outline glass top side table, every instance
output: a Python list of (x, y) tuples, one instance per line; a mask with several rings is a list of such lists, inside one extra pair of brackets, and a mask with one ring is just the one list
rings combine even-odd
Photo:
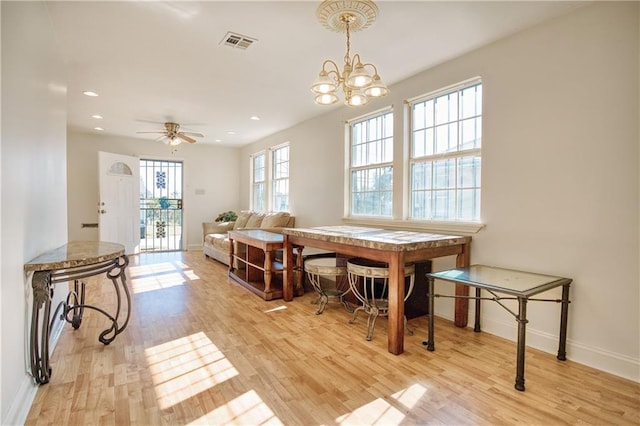
[[(464, 285), (475, 288), (475, 296), (465, 296), (475, 300), (475, 318), (474, 331), (480, 332), (480, 300), (490, 300), (497, 303), (514, 316), (518, 324), (517, 351), (517, 360), (515, 388), (520, 391), (525, 391), (524, 367), (525, 353), (526, 325), (528, 321), (526, 317), (527, 301), (543, 301), (561, 303), (559, 346), (557, 358), (562, 361), (566, 360), (566, 340), (569, 298), (569, 291), (572, 279), (482, 265), (473, 265), (465, 268), (458, 268), (427, 274), (428, 282), (429, 319), (428, 330), (428, 340), (423, 343), (429, 351), (435, 351), (434, 336), (434, 297), (461, 297), (459, 296), (446, 296), (435, 294), (434, 289), (434, 281), (438, 279)], [(535, 299), (531, 297), (560, 286), (562, 286), (562, 299)], [(513, 312), (505, 305), (500, 300), (518, 300), (518, 312)], [(482, 297), (481, 290), (489, 292), (493, 297)]]

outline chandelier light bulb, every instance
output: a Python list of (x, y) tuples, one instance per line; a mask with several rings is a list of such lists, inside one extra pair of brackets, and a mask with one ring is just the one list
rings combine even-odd
[(352, 91), (349, 97), (347, 98), (346, 103), (349, 106), (355, 107), (358, 106), (362, 106), (368, 103), (369, 99), (362, 92), (358, 91)]
[(338, 97), (333, 93), (326, 93), (324, 94), (320, 94), (316, 96), (315, 101), (317, 104), (324, 105), (330, 105), (335, 103), (338, 101)]
[(322, 70), (312, 85), (311, 89), (314, 93), (321, 94), (326, 94), (334, 91), (337, 89), (337, 85), (335, 81), (331, 78), (325, 70)]
[(351, 88), (357, 89), (366, 88), (371, 84), (373, 80), (372, 76), (368, 74), (361, 63), (358, 63), (353, 70), (346, 81), (346, 85)]
[(386, 85), (382, 81), (380, 77), (376, 74), (373, 78), (372, 84), (366, 88), (364, 92), (366, 96), (373, 97), (381, 97), (387, 95), (389, 91)]

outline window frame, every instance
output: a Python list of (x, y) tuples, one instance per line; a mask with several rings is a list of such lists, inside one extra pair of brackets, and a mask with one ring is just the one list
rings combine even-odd
[[(271, 156), (270, 154), (271, 159), (270, 163), (272, 167), (270, 175), (271, 179), (270, 185), (271, 189), (269, 211), (280, 211), (289, 212), (290, 206), (289, 201), (290, 165), (290, 146), (288, 142), (286, 142), (270, 148)], [(276, 188), (277, 184), (285, 182), (286, 190), (286, 207), (283, 211), (281, 208), (276, 209), (276, 198), (278, 195)], [(286, 170), (286, 177), (276, 177), (280, 164), (287, 163)], [(277, 153), (285, 149), (287, 150), (287, 157), (286, 161), (276, 162)]]
[[(250, 209), (261, 212), (282, 211), (290, 212), (290, 174), (291, 152), (289, 142), (285, 142), (256, 152), (250, 155), (250, 188), (249, 201)], [(286, 162), (289, 164), (286, 178), (274, 178), (274, 173), (276, 172), (275, 157), (277, 151), (286, 148), (288, 151), (288, 158)], [(275, 210), (275, 195), (276, 197), (275, 185), (286, 179), (286, 190), (287, 210)], [(263, 172), (264, 180), (256, 182), (255, 177), (256, 173), (255, 162), (258, 157), (264, 157), (264, 163)], [(258, 206), (256, 202), (256, 184), (262, 185), (262, 206)]]
[[(266, 183), (267, 173), (267, 161), (266, 150), (262, 150), (250, 155), (250, 210), (263, 211), (267, 208), (266, 203), (266, 191), (267, 187)], [(263, 158), (263, 165), (262, 170), (263, 180), (259, 181), (256, 181), (256, 159), (261, 157)], [(262, 209), (256, 205), (256, 186), (262, 186)]]
[[(428, 231), (443, 233), (471, 234), (476, 233), (485, 226), (482, 222), (481, 198), (482, 188), (480, 184), (479, 209), (478, 221), (430, 219), (411, 218), (411, 199), (412, 127), (411, 119), (412, 113), (411, 104), (423, 100), (427, 97), (445, 93), (459, 87), (466, 87), (481, 84), (484, 92), (484, 83), (480, 76), (476, 76), (403, 101), (403, 107), (398, 114), (391, 105), (386, 107), (352, 119), (345, 122), (344, 133), (344, 190), (343, 215), (342, 222), (346, 224), (359, 225), (407, 230)], [(351, 123), (385, 112), (393, 112), (393, 170), (392, 217), (363, 216), (351, 214)], [(483, 139), (484, 117), (480, 124), (480, 138)], [(480, 168), (482, 168), (482, 147), (478, 151), (480, 158)], [(483, 94), (480, 107), (484, 110), (485, 98)]]
[[(461, 110), (463, 106), (460, 97), (464, 90), (478, 86), (483, 90), (482, 78), (476, 77), (406, 101), (408, 149), (407, 184), (404, 193), (407, 207), (406, 216), (409, 221), (435, 224), (442, 223), (481, 224), (481, 200), (482, 188), (481, 179), (482, 157), (482, 127), (483, 115), (482, 96), (479, 105), (480, 112), (468, 117), (462, 116)], [(455, 149), (443, 150), (437, 153), (437, 136), (433, 137), (434, 141), (433, 152), (415, 156), (415, 135), (421, 129), (414, 129), (414, 118), (413, 109), (415, 105), (428, 102), (454, 93), (457, 94), (456, 107), (456, 119), (439, 124), (455, 125), (455, 134), (456, 144)], [(447, 199), (453, 208), (453, 213), (442, 219), (432, 213), (430, 217), (414, 217), (413, 199), (418, 190), (414, 190), (413, 171), (415, 166), (431, 164), (432, 172), (431, 189), (421, 191), (434, 193), (450, 191), (455, 195), (453, 200)], [(469, 189), (474, 191), (474, 201), (477, 205), (477, 216), (473, 218), (461, 218), (459, 212), (461, 200), (461, 193), (465, 187), (460, 183), (459, 166), (459, 160), (474, 158), (474, 167), (478, 168), (477, 185)], [(450, 186), (445, 189), (436, 189), (434, 164), (446, 162), (454, 161), (453, 172), (454, 185)], [(461, 147), (461, 123), (468, 119), (479, 120), (480, 127), (475, 129), (476, 135), (474, 146), (470, 148)], [(430, 198), (430, 211), (435, 210), (434, 204), (436, 199)], [(436, 132), (438, 125), (434, 118), (431, 128)], [(425, 123), (425, 130), (429, 128)], [(434, 117), (436, 112), (434, 107)]]
[[(345, 181), (345, 214), (347, 218), (360, 220), (369, 218), (375, 220), (389, 220), (393, 219), (394, 203), (394, 161), (395, 155), (394, 124), (394, 112), (392, 107), (387, 107), (353, 119), (346, 122), (345, 127), (346, 140), (345, 147), (346, 152), (345, 159), (346, 166)], [(387, 173), (392, 177), (388, 190), (368, 191), (359, 191), (364, 194), (368, 193), (381, 195), (387, 192), (391, 203), (388, 214), (374, 214), (370, 211), (366, 213), (354, 213), (354, 173), (369, 171), (380, 171), (384, 169), (389, 169)], [(381, 124), (381, 135), (376, 139), (364, 138), (359, 145), (368, 145), (377, 140), (376, 148), (380, 153), (380, 161), (370, 162), (354, 165), (354, 126), (378, 119), (385, 120), (386, 115), (391, 122), (391, 136), (385, 133), (385, 123)], [(390, 141), (390, 159), (386, 157), (389, 153), (384, 153), (386, 144)]]

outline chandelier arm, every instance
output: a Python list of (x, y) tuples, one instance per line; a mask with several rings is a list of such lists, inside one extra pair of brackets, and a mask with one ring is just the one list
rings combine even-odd
[[(323, 71), (328, 75), (334, 74), (335, 75), (335, 79), (338, 84), (340, 84), (342, 80), (342, 78), (339, 67), (334, 61), (329, 59), (330, 60), (325, 60), (322, 65), (322, 71)], [(327, 65), (331, 65), (334, 69), (327, 69)]]
[(363, 67), (367, 67), (368, 66), (372, 67), (374, 71), (374, 75), (378, 75), (378, 71), (376, 66), (374, 64), (370, 63), (366, 63), (362, 64)]

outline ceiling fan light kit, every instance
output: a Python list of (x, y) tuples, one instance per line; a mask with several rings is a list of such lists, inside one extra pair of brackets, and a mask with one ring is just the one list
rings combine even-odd
[(147, 133), (162, 134), (161, 139), (165, 139), (165, 143), (171, 147), (173, 152), (175, 152), (176, 147), (184, 141), (192, 144), (198, 141), (193, 137), (204, 137), (202, 133), (180, 131), (180, 124), (172, 122), (168, 122), (164, 124), (164, 131), (156, 131), (136, 132), (140, 134)]
[(317, 10), (317, 17), (320, 23), (329, 29), (346, 34), (346, 50), (342, 72), (334, 60), (325, 60), (316, 80), (311, 84), (311, 91), (316, 94), (314, 101), (321, 105), (330, 105), (338, 102), (337, 90), (341, 85), (344, 93), (344, 103), (348, 106), (359, 106), (367, 104), (370, 99), (385, 96), (390, 92), (382, 80), (375, 65), (371, 63), (362, 63), (360, 55), (356, 54), (351, 57), (350, 50), (350, 32), (368, 28), (375, 20), (379, 10), (372, 0), (323, 0)]

